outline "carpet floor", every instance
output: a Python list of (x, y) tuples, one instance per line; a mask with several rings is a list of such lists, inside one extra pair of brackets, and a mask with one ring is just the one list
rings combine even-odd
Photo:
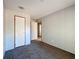
[(26, 46), (25, 44), (25, 46), (21, 46), (11, 50), (7, 51), (4, 56), (4, 59), (75, 59), (75, 55), (60, 49), (53, 46), (47, 44), (40, 41), (32, 41), (31, 44)]

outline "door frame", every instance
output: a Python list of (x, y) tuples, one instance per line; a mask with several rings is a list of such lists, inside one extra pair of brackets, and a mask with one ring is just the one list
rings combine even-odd
[(15, 38), (16, 34), (15, 32), (16, 30), (16, 17), (24, 18), (25, 22), (24, 24), (25, 26), (25, 31), (24, 29), (25, 33), (24, 32), (25, 36), (25, 40), (24, 44), (26, 44), (26, 17), (18, 16), (19, 15), (14, 15), (14, 48), (16, 48), (16, 36)]
[(37, 30), (38, 32), (37, 35), (39, 39), (39, 32), (40, 30), (39, 25), (41, 25), (41, 42), (42, 40), (42, 21), (40, 22), (38, 22), (37, 27), (38, 27)]

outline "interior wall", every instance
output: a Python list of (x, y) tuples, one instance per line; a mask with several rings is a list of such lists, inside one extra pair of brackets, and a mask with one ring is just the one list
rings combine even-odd
[(31, 22), (32, 28), (32, 40), (37, 40), (38, 36), (36, 35), (38, 35), (37, 26), (37, 22), (33, 21)]
[(71, 6), (62, 10), (61, 10), (49, 15), (42, 18), (42, 41), (54, 46), (62, 49), (72, 53), (75, 54), (75, 6), (73, 6), (75, 5)]
[(30, 16), (21, 12), (22, 11), (17, 11), (8, 9), (4, 9), (4, 51), (6, 51), (14, 48), (14, 15), (16, 15), (26, 17), (26, 45), (29, 44), (30, 44), (30, 39), (31, 41), (30, 36)]

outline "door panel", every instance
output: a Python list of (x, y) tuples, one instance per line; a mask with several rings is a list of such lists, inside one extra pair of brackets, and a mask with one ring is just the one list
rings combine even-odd
[(15, 22), (15, 47), (21, 46), (25, 44), (25, 19), (20, 17), (16, 17)]

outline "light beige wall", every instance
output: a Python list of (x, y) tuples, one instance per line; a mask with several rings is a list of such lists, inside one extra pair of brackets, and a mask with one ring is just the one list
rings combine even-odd
[(42, 18), (42, 37), (43, 37), (42, 41), (54, 46), (62, 49), (72, 53), (75, 53), (75, 18), (74, 20), (75, 16), (75, 10), (74, 6), (70, 6), (70, 7), (64, 9), (60, 11), (58, 11), (50, 15), (46, 16)]
[(30, 16), (29, 15), (24, 13), (20, 11), (17, 11), (8, 9), (4, 9), (4, 50), (6, 51), (14, 48), (14, 15), (16, 15), (26, 17), (26, 44), (30, 44)]

